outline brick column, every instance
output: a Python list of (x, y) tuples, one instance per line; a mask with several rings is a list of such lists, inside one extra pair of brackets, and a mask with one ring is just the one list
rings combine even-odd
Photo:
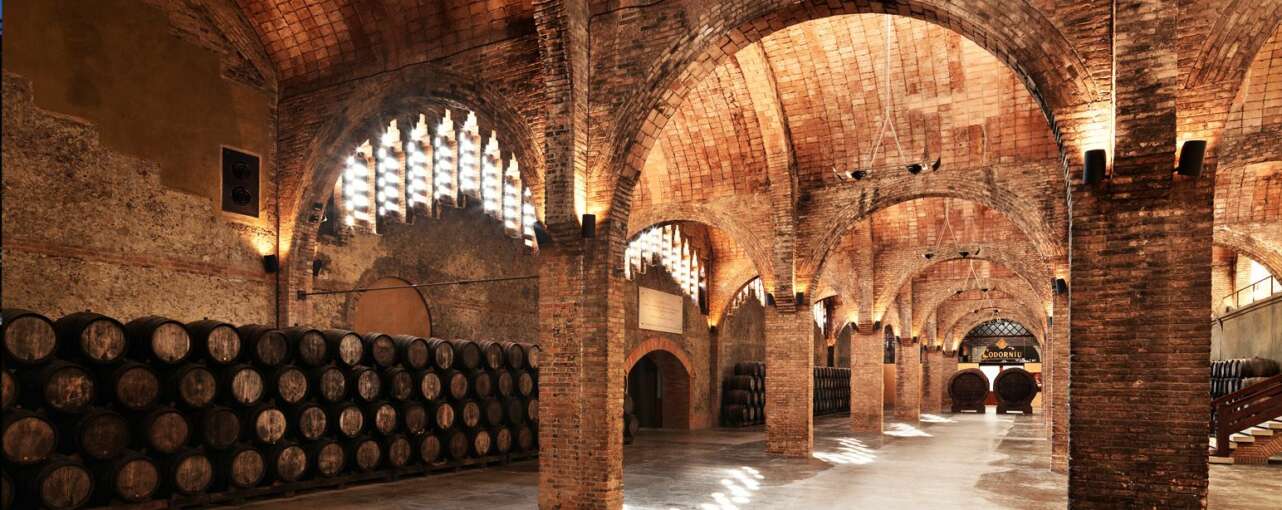
[(790, 304), (782, 303), (777, 306), (767, 306), (765, 316), (766, 364), (766, 441), (767, 452), (786, 456), (809, 457), (813, 450), (813, 349), (814, 323), (809, 306), (802, 305), (788, 311)]
[(1050, 366), (1044, 365), (1042, 371), (1051, 373), (1050, 387), (1048, 394), (1051, 398), (1051, 411), (1048, 419), (1050, 423), (1051, 459), (1051, 470), (1060, 473), (1067, 473), (1069, 442), (1069, 362), (1071, 338), (1069, 336), (1069, 315), (1068, 296), (1055, 294), (1053, 304), (1053, 316), (1050, 331), (1050, 340), (1051, 351)]
[[(1074, 182), (1071, 231), (1070, 341), (1069, 507), (1074, 509), (1115, 508), (1201, 509), (1206, 507), (1210, 326), (1209, 320), (1214, 168), (1206, 168), (1198, 179), (1172, 175), (1176, 151), (1176, 99), (1181, 87), (1176, 47), (1180, 5), (1174, 0), (1116, 0), (1113, 7), (1114, 156), (1111, 179), (1091, 186)], [(1080, 176), (1080, 164), (1072, 174)]]
[[(623, 294), (625, 281), (608, 270), (609, 261), (619, 260), (603, 235), (596, 239), (541, 247), (539, 270), (539, 340), (546, 357), (540, 369), (539, 484), (540, 508), (592, 508), (615, 509), (622, 507), (622, 409), (624, 382)], [(622, 232), (607, 228), (610, 237), (622, 236)]]
[(919, 339), (915, 337), (900, 337), (897, 342), (896, 353), (896, 379), (894, 416), (896, 420), (912, 423), (916, 423), (920, 420), (922, 387), (922, 368)]
[(874, 432), (879, 433), (883, 430), (884, 382), (883, 366), (884, 350), (884, 339), (882, 329), (866, 323), (857, 326), (851, 335), (851, 429), (855, 432)]
[(942, 352), (941, 371), (941, 406), (943, 410), (951, 412), (951, 398), (948, 392), (947, 385), (949, 380), (958, 370), (958, 352), (954, 350), (946, 350)]
[(923, 366), (923, 382), (924, 394), (921, 408), (921, 412), (937, 414), (942, 412), (943, 370), (943, 355), (941, 346), (936, 345), (926, 347), (926, 357)]

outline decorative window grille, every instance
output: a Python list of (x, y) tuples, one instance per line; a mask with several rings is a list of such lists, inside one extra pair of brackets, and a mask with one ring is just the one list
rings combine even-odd
[(456, 203), (457, 188), (456, 184), (458, 167), (456, 156), (459, 146), (456, 140), (456, 134), (450, 112), (446, 110), (444, 117), (437, 127), (434, 143), (434, 152), (435, 156), (434, 167), (435, 200), (451, 206)]
[(403, 163), (404, 163), (400, 132), (397, 125), (397, 120), (392, 120), (387, 130), (381, 137), (379, 146), (376, 151), (377, 158), (376, 201), (379, 216), (398, 215), (402, 213), (401, 205), (404, 195), (402, 188), (404, 181)]
[(763, 281), (760, 277), (756, 277), (741, 288), (732, 299), (730, 304), (729, 311), (732, 312), (744, 304), (750, 299), (755, 298), (759, 304), (765, 304), (765, 293)]
[(475, 114), (469, 113), (458, 135), (458, 190), (460, 195), (474, 200), (480, 198), (481, 172), (481, 142)]
[(421, 210), (430, 208), (432, 192), (432, 182), (433, 178), (431, 170), (432, 151), (431, 131), (425, 115), (420, 114), (417, 122), (410, 134), (410, 139), (406, 142), (407, 178), (407, 192), (409, 208), (415, 210)]
[(501, 219), (501, 208), (503, 197), (502, 187), (503, 183), (501, 156), (496, 134), (492, 132), (486, 145), (481, 167), (481, 194), (484, 211), (490, 216)]
[(669, 224), (650, 228), (640, 233), (630, 241), (625, 251), (625, 277), (632, 279), (645, 272), (651, 267), (662, 265), (679, 285), (684, 293), (693, 300), (698, 301), (701, 290), (707, 290), (707, 268), (701, 265), (699, 255), (682, 233), (679, 226)]

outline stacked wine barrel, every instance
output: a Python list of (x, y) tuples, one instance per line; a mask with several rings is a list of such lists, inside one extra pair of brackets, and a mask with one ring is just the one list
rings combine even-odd
[(304, 328), (277, 329), (259, 325), (239, 326), (208, 320), (185, 323), (161, 317), (143, 317), (126, 323), (87, 311), (52, 320), (27, 310), (4, 309), (0, 340), (5, 362), (2, 377), (4, 488), (3, 508), (70, 508), (252, 491), (361, 474), (388, 473), (537, 453), (539, 347), (521, 343), (437, 339)]
[(765, 391), (765, 364), (760, 362), (743, 362), (735, 364), (734, 373), (723, 382), (722, 419), (724, 425), (730, 427), (743, 427), (764, 423)]
[(1236, 359), (1211, 361), (1211, 382), (1212, 398), (1217, 398), (1240, 390), (1264, 379), (1279, 373), (1279, 363), (1270, 359), (1256, 357)]
[(850, 387), (851, 371), (847, 368), (825, 367), (814, 367), (814, 398), (813, 407), (815, 416), (843, 413), (848, 413), (850, 409)]

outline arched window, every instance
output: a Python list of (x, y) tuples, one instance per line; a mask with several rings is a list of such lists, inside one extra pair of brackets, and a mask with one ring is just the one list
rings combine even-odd
[(668, 224), (650, 228), (636, 235), (629, 243), (625, 252), (625, 276), (630, 279), (656, 265), (664, 267), (680, 286), (685, 294), (698, 303), (700, 293), (707, 293), (707, 268), (702, 265), (700, 255), (683, 233), (678, 225)]

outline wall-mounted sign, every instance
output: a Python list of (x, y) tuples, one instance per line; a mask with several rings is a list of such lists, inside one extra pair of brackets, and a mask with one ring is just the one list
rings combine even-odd
[(995, 345), (990, 346), (983, 351), (980, 357), (980, 362), (1017, 363), (1037, 362), (1041, 360), (1035, 349), (1030, 346), (1021, 346), (1007, 345), (1003, 340), (999, 340)]
[(640, 329), (680, 334), (684, 334), (684, 309), (682, 296), (643, 287), (639, 287), (638, 312)]

